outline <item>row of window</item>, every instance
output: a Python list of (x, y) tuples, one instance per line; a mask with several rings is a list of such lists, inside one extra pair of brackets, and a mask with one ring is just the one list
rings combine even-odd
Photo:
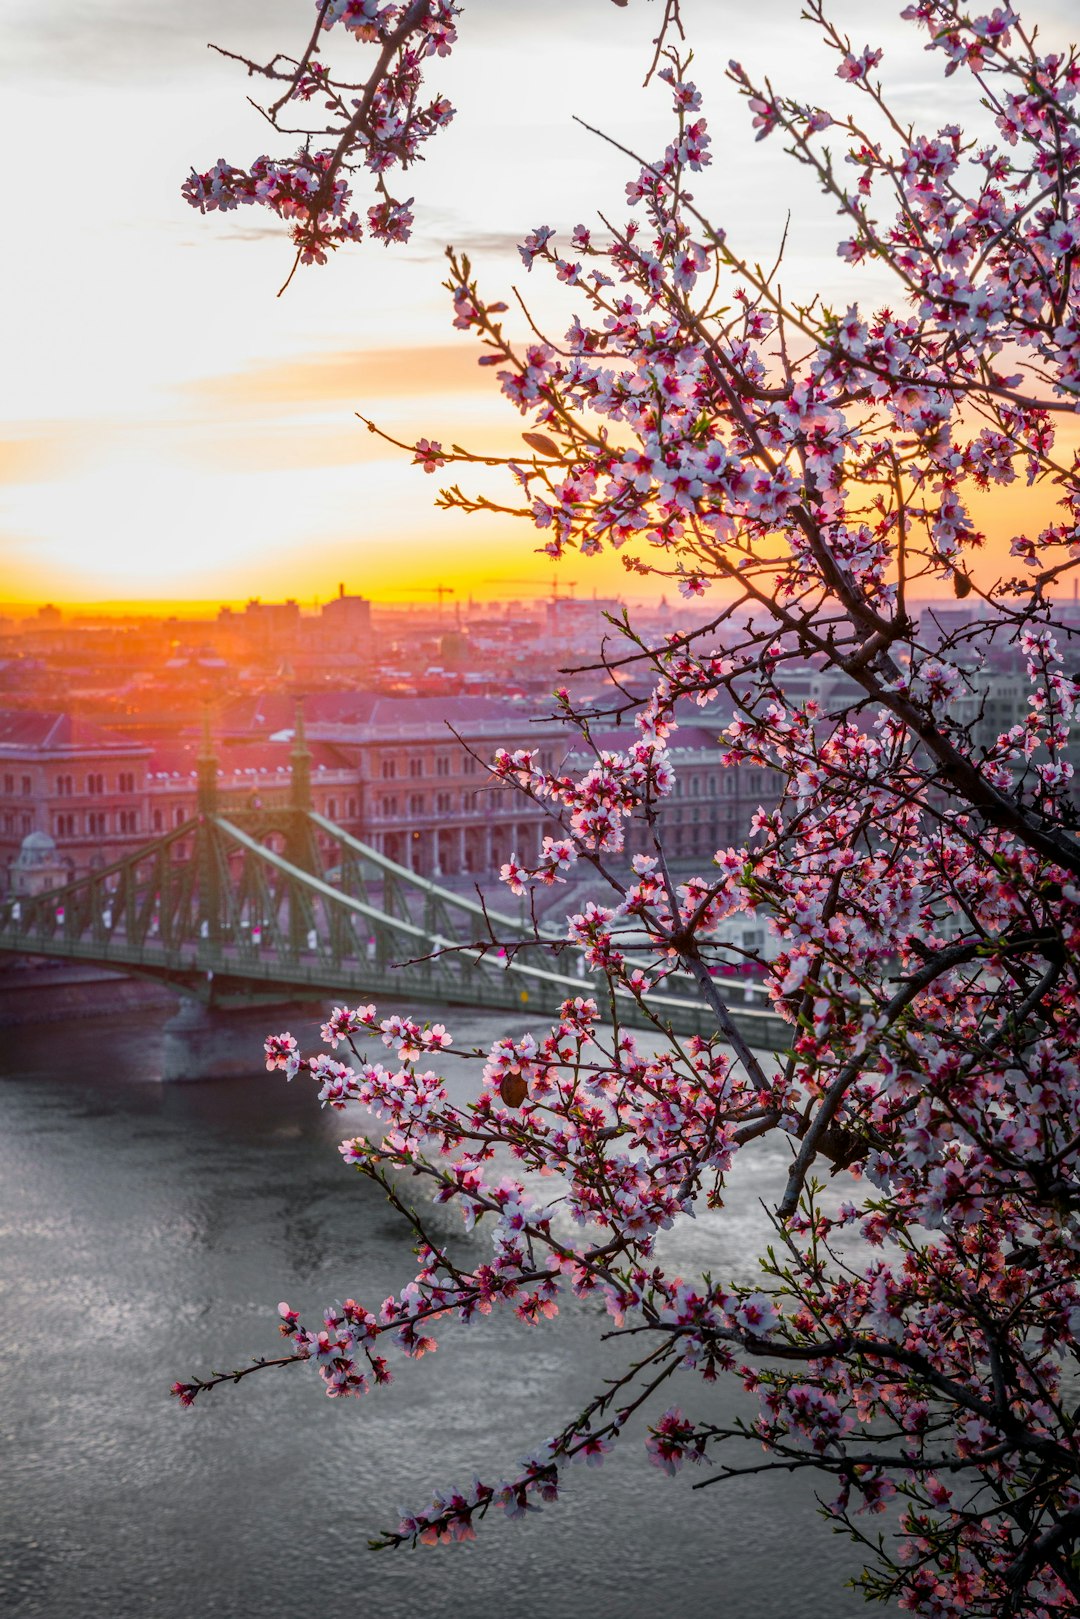
[[(151, 822), (153, 831), (160, 833), (164, 831), (168, 823), (168, 813), (160, 808), (155, 808), (152, 812)], [(178, 828), (191, 816), (193, 810), (183, 805), (177, 805), (173, 808), (171, 818), (172, 826)]]
[[(383, 757), (381, 763), (381, 774), (383, 780), (393, 780), (399, 776), (399, 762), (405, 764), (394, 757)], [(453, 767), (454, 761), (451, 755), (438, 755), (435, 759), (435, 776), (447, 778), (454, 773)], [(422, 756), (414, 756), (407, 761), (407, 777), (415, 779), (425, 776), (425, 762)], [(476, 774), (480, 767), (478, 761), (468, 753), (458, 761), (459, 773), (469, 775)], [(406, 771), (402, 769), (401, 774), (405, 775)]]
[[(677, 776), (674, 788), (674, 796), (698, 797), (703, 796), (758, 796), (769, 791), (773, 785), (770, 778), (774, 773), (764, 770), (752, 770), (748, 772), (726, 770), (721, 777), (715, 773), (707, 775)], [(779, 776), (776, 781), (778, 791)]]
[[(126, 835), (140, 831), (139, 810), (118, 810), (114, 815), (105, 811), (89, 811), (84, 814), (65, 812), (55, 817), (55, 835), (63, 838), (106, 836), (112, 831)], [(179, 828), (193, 813), (192, 807), (178, 804), (168, 810), (157, 807), (152, 810), (150, 823), (153, 833), (161, 833), (170, 828)], [(15, 833), (18, 829), (16, 814), (6, 812), (2, 821), (4, 832)], [(327, 800), (325, 812), (329, 819), (335, 820), (338, 812), (338, 801), (332, 798)], [(345, 803), (348, 818), (355, 818), (357, 811), (357, 799), (350, 797)], [(32, 830), (32, 817), (23, 814), (21, 828), (24, 834)], [(438, 809), (449, 809), (449, 795), (440, 793)]]
[[(96, 837), (105, 836), (112, 830), (124, 835), (139, 833), (140, 827), (140, 815), (137, 809), (115, 811), (115, 817), (104, 811), (91, 811), (82, 816), (73, 812), (67, 812), (54, 816), (54, 836), (67, 839), (82, 835)], [(155, 829), (162, 830), (159, 810), (155, 815)], [(177, 825), (185, 818), (182, 812), (178, 812)], [(114, 819), (114, 825), (111, 829), (109, 822)]]
[[(695, 825), (669, 828), (671, 853), (677, 855), (710, 853), (716, 845), (719, 829)], [(74, 812), (65, 812), (54, 817), (54, 836), (69, 839), (78, 836), (77, 824), (80, 818)], [(115, 831), (123, 835), (137, 834), (139, 830), (139, 814), (137, 810), (117, 811)], [(85, 817), (87, 835), (102, 836), (108, 834), (108, 816), (104, 812), (92, 812)], [(17, 818), (9, 812), (3, 818), (4, 831), (11, 833), (20, 830), (15, 824)], [(25, 815), (21, 817), (21, 831), (24, 835), (32, 830), (32, 817)], [(154, 831), (164, 831), (162, 812), (157, 809), (154, 813)], [(178, 846), (174, 851), (174, 858), (183, 859), (190, 851)], [(185, 817), (182, 809), (178, 807), (175, 812), (177, 825), (181, 825)], [(734, 834), (729, 826), (727, 833), (729, 841), (734, 841)], [(524, 835), (525, 828), (518, 828), (514, 835)]]
[[(481, 815), (488, 807), (484, 797), (475, 793), (457, 794), (441, 790), (431, 795), (415, 793), (400, 798), (397, 794), (383, 795), (377, 806), (382, 819), (396, 818), (403, 810), (410, 816), (463, 812)], [(55, 817), (56, 835), (63, 838), (104, 836), (113, 831), (125, 836), (140, 831), (139, 810), (132, 809), (113, 812), (90, 811), (81, 816), (71, 811)], [(178, 804), (171, 809), (153, 808), (150, 825), (154, 833), (181, 826), (192, 813), (190, 806)], [(697, 805), (687, 806), (686, 817), (694, 823), (713, 824), (714, 816)], [(325, 812), (329, 820), (337, 820), (339, 804), (336, 798), (326, 800)], [(3, 817), (4, 830), (12, 834), (17, 830), (15, 814), (8, 812)], [(350, 798), (344, 802), (347, 819), (356, 818), (358, 800)], [(683, 818), (681, 812), (673, 809), (667, 813), (676, 826)], [(729, 821), (725, 835), (730, 839), (736, 835), (734, 824)], [(32, 829), (30, 817), (23, 815), (23, 833)], [(710, 835), (715, 838), (722, 834), (718, 824)], [(756, 772), (750, 772), (751, 784), (760, 775)], [(715, 788), (715, 778), (710, 778), (711, 787)]]
[(19, 832), (24, 836), (33, 830), (33, 815), (25, 813), (19, 816), (11, 812), (5, 812), (3, 816), (3, 828), (5, 833), (12, 834)]
[[(335, 797), (327, 798), (323, 812), (329, 820), (336, 821), (338, 816), (339, 802)], [(358, 800), (354, 797), (350, 797), (344, 801), (345, 816), (346, 820), (354, 820), (358, 812)]]
[[(95, 772), (87, 774), (83, 791), (89, 796), (101, 796), (107, 791), (106, 777), (103, 773)], [(56, 795), (62, 797), (75, 796), (76, 788), (75, 779), (70, 773), (57, 776), (55, 785)], [(136, 780), (134, 772), (120, 772), (117, 777), (116, 790), (121, 793), (134, 793), (136, 789)], [(24, 778), (24, 792), (29, 792), (29, 778)], [(12, 778), (5, 778), (6, 782)]]
[[(402, 811), (411, 816), (421, 816), (429, 813), (444, 814), (459, 811), (475, 814), (484, 813), (488, 806), (486, 798), (472, 793), (465, 793), (458, 801), (458, 795), (447, 792), (440, 792), (431, 796), (430, 802), (425, 794), (411, 794), (403, 797), (393, 794), (383, 796), (377, 806), (381, 818), (390, 819), (398, 816)], [(672, 807), (667, 812), (667, 817), (678, 824), (684, 816), (694, 823), (704, 820), (707, 824), (719, 826), (716, 820), (717, 813), (696, 804), (683, 810)], [(735, 822), (728, 819), (727, 836), (735, 837)], [(735, 806), (728, 805), (727, 814), (730, 818)], [(328, 817), (334, 819), (334, 812), (328, 808)]]
[[(407, 813), (417, 815), (425, 813), (427, 801), (423, 794), (411, 794), (407, 801)], [(399, 799), (397, 795), (383, 796), (381, 803), (381, 812), (384, 817), (392, 817), (399, 814)], [(442, 792), (434, 795), (433, 806), (435, 811), (445, 813), (453, 810), (453, 794)]]
[[(437, 755), (434, 761), (436, 777), (449, 777), (455, 774), (474, 775), (482, 771), (486, 772), (488, 767), (470, 753), (464, 753), (456, 759), (457, 768), (455, 772), (455, 756), (447, 754)], [(394, 756), (384, 756), (381, 761), (381, 775), (383, 780), (393, 780), (403, 775), (413, 779), (423, 778), (427, 773), (423, 756), (413, 756), (407, 760), (407, 770), (398, 766), (404, 766), (406, 762)], [(553, 767), (553, 756), (549, 750), (541, 750), (538, 761), (541, 769), (550, 772)]]
[[(725, 796), (738, 794), (740, 782), (743, 788), (743, 795), (758, 795), (770, 789), (769, 771), (729, 772), (720, 777), (716, 773), (676, 777), (675, 796)], [(99, 771), (86, 775), (83, 791), (90, 796), (101, 796), (108, 790), (106, 776)], [(56, 796), (71, 797), (76, 795), (76, 777), (64, 773), (55, 779)], [(136, 791), (136, 778), (134, 772), (119, 772), (115, 787), (119, 793), (130, 794)], [(452, 774), (453, 761), (450, 756), (438, 756), (435, 761), (437, 776), (446, 777)], [(476, 774), (480, 768), (479, 761), (466, 754), (459, 762), (461, 774)], [(398, 760), (385, 757), (382, 761), (382, 779), (396, 779)], [(408, 776), (420, 779), (424, 774), (424, 761), (420, 756), (408, 760)], [(16, 777), (11, 772), (3, 776), (3, 793), (10, 797), (16, 794)], [(32, 777), (23, 775), (18, 783), (21, 796), (32, 797)], [(326, 813), (332, 819), (336, 817), (338, 807), (336, 799), (327, 802)], [(347, 815), (353, 818), (356, 813), (356, 799), (347, 800)], [(550, 769), (550, 760), (542, 754), (541, 766)]]
[(744, 803), (741, 814), (738, 806), (728, 804), (714, 810), (708, 806), (695, 806), (669, 805), (662, 809), (661, 814), (665, 830), (690, 823), (701, 823), (713, 829), (713, 835), (718, 836), (726, 826), (726, 837), (734, 837), (738, 828), (739, 835), (746, 836), (749, 830), (750, 811)]
[(382, 818), (392, 818), (399, 815), (404, 804), (405, 813), (411, 816), (420, 816), (431, 813), (442, 814), (461, 812), (477, 815), (486, 814), (490, 802), (480, 794), (468, 792), (460, 796), (450, 792), (437, 792), (429, 797), (419, 793), (400, 797), (395, 794), (383, 796), (378, 802), (377, 809)]
[[(682, 827), (677, 826), (669, 833), (668, 840), (669, 851), (675, 855), (692, 854), (713, 854), (718, 842), (718, 830), (705, 826)], [(735, 839), (729, 828), (728, 841), (733, 843)]]

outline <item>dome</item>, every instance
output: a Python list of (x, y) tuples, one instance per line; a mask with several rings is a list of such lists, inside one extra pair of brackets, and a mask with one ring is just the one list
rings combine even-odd
[(54, 840), (46, 831), (33, 831), (23, 839), (15, 864), (22, 869), (35, 866), (54, 865), (59, 858)]

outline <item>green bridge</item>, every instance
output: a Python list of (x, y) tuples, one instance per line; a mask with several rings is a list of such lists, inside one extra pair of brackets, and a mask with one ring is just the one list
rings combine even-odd
[[(607, 981), (580, 973), (576, 953), (542, 928), (538, 940), (530, 919), (491, 908), (418, 875), (355, 838), (311, 809), (310, 756), (299, 724), (293, 749), (290, 802), (280, 807), (220, 813), (216, 760), (207, 732), (199, 755), (197, 816), (119, 861), (62, 886), (33, 895), (10, 895), (0, 903), (0, 953), (91, 963), (162, 983), (203, 1008), (225, 1009), (308, 1000), (391, 1000), (399, 1006), (429, 1003), (467, 1005), (550, 1017), (569, 996), (594, 995), (602, 1009), (609, 1003)], [(648, 997), (655, 1016), (677, 1033), (715, 1034), (716, 1019), (683, 978), (688, 993), (659, 993)], [(732, 1006), (729, 1014), (744, 1037), (757, 1047), (781, 1049), (791, 1036), (787, 1024), (766, 1010)], [(636, 1027), (655, 1027), (630, 997), (618, 998), (619, 1020)]]

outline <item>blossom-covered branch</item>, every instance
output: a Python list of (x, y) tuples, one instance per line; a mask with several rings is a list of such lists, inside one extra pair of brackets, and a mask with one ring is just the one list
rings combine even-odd
[[(811, 1465), (835, 1482), (825, 1513), (852, 1534), (867, 1560), (862, 1589), (932, 1619), (1057, 1619), (1080, 1609), (1080, 1469), (1076, 1395), (1080, 1358), (1080, 819), (1075, 776), (1080, 700), (1076, 630), (1050, 592), (1080, 567), (1080, 458), (1066, 429), (1080, 395), (1078, 54), (1049, 51), (1010, 8), (972, 17), (952, 0), (916, 0), (905, 13), (978, 130), (908, 128), (891, 109), (882, 52), (844, 37), (815, 0), (805, 13), (836, 68), (840, 111), (795, 101), (736, 63), (728, 74), (759, 138), (779, 140), (844, 216), (841, 260), (893, 276), (893, 301), (876, 308), (787, 295), (693, 195), (712, 152), (700, 94), (670, 37), (657, 74), (672, 99), (672, 137), (661, 153), (633, 160), (625, 218), (525, 234), (521, 261), (565, 286), (575, 311), (554, 337), (483, 294), (467, 258), (449, 256), (453, 319), (522, 417), (525, 454), (513, 458), (424, 439), (401, 446), (426, 473), (473, 465), (506, 470), (502, 496), (444, 487), (442, 506), (517, 515), (550, 558), (618, 552), (629, 573), (717, 603), (698, 626), (654, 644), (633, 631), (597, 665), (613, 676), (610, 713), (558, 704), (577, 729), (573, 761), (553, 769), (533, 750), (498, 754), (492, 774), (543, 805), (552, 827), (536, 860), (509, 859), (502, 876), (521, 895), (592, 868), (599, 893), (569, 914), (564, 939), (605, 993), (570, 1001), (547, 1033), (514, 1032), (477, 1057), (484, 1077), (464, 1103), (452, 1103), (439, 1074), (442, 1026), (339, 1008), (322, 1033), (348, 1053), (302, 1058), (291, 1035), (268, 1041), (269, 1063), (312, 1076), (324, 1103), (374, 1113), (380, 1132), (344, 1142), (343, 1154), (404, 1209), (403, 1175), (492, 1237), (490, 1256), (458, 1261), (411, 1212), (421, 1247), (418, 1273), (382, 1306), (335, 1305), (311, 1328), (284, 1307), (294, 1357), (316, 1361), (330, 1393), (355, 1393), (390, 1374), (382, 1346), (427, 1353), (439, 1318), (510, 1308), (540, 1328), (567, 1295), (598, 1298), (638, 1358), (504, 1481), (479, 1481), (406, 1516), (387, 1542), (464, 1538), (494, 1503), (515, 1515), (554, 1496), (568, 1460), (596, 1461), (638, 1419), (656, 1465), (730, 1480), (758, 1467)], [(791, 1171), (757, 1280), (671, 1274), (662, 1235), (704, 1207), (721, 1212), (732, 1165), (769, 1136), (790, 1143)], [(769, 772), (782, 785), (702, 871), (685, 870), (667, 836), (680, 723), (713, 724), (729, 771)], [(740, 1039), (726, 975), (734, 960), (753, 964), (789, 1037), (776, 1057)], [(993, 575), (974, 497), (1025, 487), (1024, 530), (1011, 536), (1012, 573)], [(721, 1427), (692, 1415), (694, 1379), (721, 1376), (752, 1393), (757, 1413)], [(673, 992), (700, 998), (711, 1034), (684, 1041), (664, 1017)], [(766, 922), (773, 947), (763, 954), (732, 942), (740, 921)], [(678, 1378), (688, 1392), (657, 1419), (641, 1403)], [(894, 1500), (896, 1533), (872, 1537), (862, 1525)], [(1007, 717), (994, 704), (998, 677), (1020, 695)], [(597, 724), (632, 719), (616, 747)], [(180, 1385), (182, 1398), (234, 1375)]]

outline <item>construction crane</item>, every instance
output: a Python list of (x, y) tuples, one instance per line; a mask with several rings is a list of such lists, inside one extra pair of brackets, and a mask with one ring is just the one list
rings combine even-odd
[(455, 589), (441, 584), (435, 587), (422, 587), (414, 590), (413, 594), (435, 594), (438, 599), (438, 614), (441, 619), (443, 597), (455, 594)]

